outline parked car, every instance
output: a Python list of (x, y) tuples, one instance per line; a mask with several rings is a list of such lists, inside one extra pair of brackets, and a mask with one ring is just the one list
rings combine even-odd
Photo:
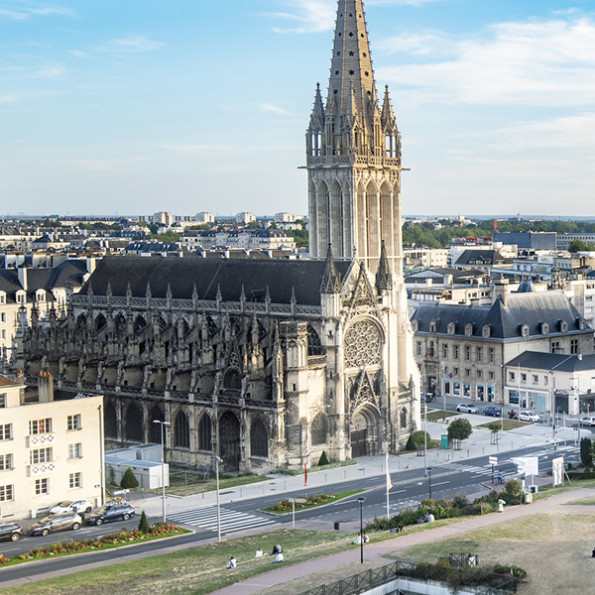
[(519, 421), (524, 421), (534, 423), (539, 421), (540, 419), (539, 415), (535, 414), (530, 411), (521, 411), (518, 416)]
[(54, 515), (50, 515), (42, 519), (31, 526), (30, 531), (31, 535), (40, 535), (44, 536), (50, 533), (69, 529), (78, 530), (82, 524), (82, 518), (78, 513), (72, 512)]
[(471, 404), (463, 403), (459, 403), (456, 408), (457, 411), (463, 413), (467, 413), (476, 414), (478, 413), (478, 409), (475, 405)]
[(55, 506), (50, 509), (50, 514), (57, 514), (69, 512), (84, 513), (88, 513), (92, 511), (93, 506), (88, 500), (84, 499), (69, 501), (65, 501), (61, 502)]
[(502, 415), (502, 411), (499, 407), (488, 406), (483, 408), (483, 415), (486, 416), (501, 417)]
[(590, 427), (595, 426), (595, 417), (591, 416), (586, 416), (581, 418), (579, 422), (581, 426), (588, 426)]
[(0, 524), (0, 540), (10, 540), (14, 542), (18, 541), (22, 537), (23, 531), (23, 527), (15, 523), (7, 523), (3, 524)]
[(89, 515), (85, 518), (85, 522), (89, 525), (101, 525), (106, 522), (121, 520), (125, 521), (134, 516), (135, 516), (135, 510), (131, 505), (125, 504), (124, 505), (105, 507), (94, 513)]

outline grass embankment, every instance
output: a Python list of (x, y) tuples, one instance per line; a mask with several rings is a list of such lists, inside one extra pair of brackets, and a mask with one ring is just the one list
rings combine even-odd
[(476, 428), (482, 428), (489, 429), (489, 426), (494, 423), (499, 424), (501, 429), (505, 431), (519, 428), (528, 425), (527, 423), (509, 419), (505, 419), (501, 420), (498, 419), (476, 426)]
[[(348, 491), (335, 494), (322, 494), (314, 496), (305, 497), (306, 503), (295, 503), (295, 511), (297, 512), (323, 506), (334, 503), (364, 491), (363, 489)], [(287, 514), (293, 512), (293, 503), (286, 499), (280, 501), (276, 506), (259, 509), (265, 512), (275, 514)]]
[[(350, 545), (354, 535), (336, 531), (307, 531), (286, 529), (263, 534), (190, 548), (170, 554), (151, 557), (109, 566), (109, 572), (101, 568), (5, 589), (2, 594), (13, 595), (110, 595), (123, 592), (129, 595), (166, 594), (202, 595), (276, 568), (270, 554), (258, 559), (254, 557), (256, 549), (260, 548), (269, 553), (275, 544), (280, 543), (284, 548), (285, 565), (297, 563), (357, 546)], [(226, 563), (233, 554), (237, 560), (237, 569), (226, 570)]]

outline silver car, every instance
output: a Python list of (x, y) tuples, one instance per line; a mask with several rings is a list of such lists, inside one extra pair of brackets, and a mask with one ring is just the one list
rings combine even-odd
[(30, 534), (34, 536), (40, 535), (45, 536), (50, 533), (69, 529), (78, 530), (82, 524), (82, 519), (79, 514), (73, 512), (61, 514), (50, 515), (33, 524), (30, 529)]

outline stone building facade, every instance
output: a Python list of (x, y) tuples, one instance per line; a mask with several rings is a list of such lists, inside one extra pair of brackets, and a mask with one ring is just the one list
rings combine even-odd
[(422, 392), (505, 405), (509, 404), (509, 395), (505, 388), (504, 366), (511, 360), (527, 350), (559, 354), (593, 354), (593, 331), (561, 291), (501, 294), (491, 306), (458, 305), (438, 303), (421, 303), (412, 318), (414, 333), (414, 353), (422, 374)]
[(397, 340), (409, 330), (401, 327), (394, 305), (395, 289), (383, 255), (376, 276), (371, 279), (363, 263), (334, 261), (330, 252), (326, 261), (308, 261), (105, 257), (79, 294), (73, 296), (67, 318), (35, 319), (23, 338), (23, 366), (32, 383), (43, 372), (52, 374), (59, 389), (105, 394), (105, 435), (108, 448), (130, 444), (160, 441), (157, 419), (171, 423), (165, 437), (169, 462), (195, 467), (209, 464), (214, 454), (222, 456), (227, 468), (254, 471), (316, 463), (323, 450), (332, 460), (396, 450), (419, 425), (418, 383), (410, 345)]

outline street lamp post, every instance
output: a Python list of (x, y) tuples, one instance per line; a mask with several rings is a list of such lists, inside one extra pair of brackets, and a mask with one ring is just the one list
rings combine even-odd
[(170, 423), (162, 420), (153, 420), (153, 423), (160, 424), (161, 440), (161, 472), (162, 494), (162, 519), (165, 524), (166, 521), (166, 507), (165, 484), (165, 455), (164, 432), (164, 426), (170, 426)]
[(363, 522), (363, 504), (366, 498), (364, 497), (358, 497), (357, 500), (360, 506), (360, 561), (363, 565), (364, 559), (364, 545)]
[(432, 497), (432, 493), (431, 474), (432, 468), (430, 467), (427, 468), (428, 474), (428, 481), (429, 499), (433, 498)]
[(424, 461), (425, 475), (427, 478), (427, 468), (428, 470), (427, 463), (427, 400), (425, 400), (424, 403), (424, 457)]
[(220, 497), (219, 482), (219, 464), (223, 462), (222, 458), (218, 456), (215, 456), (216, 476), (216, 498), (217, 518), (218, 540), (220, 543), (221, 539), (221, 529), (220, 506), (220, 502), (219, 495)]

